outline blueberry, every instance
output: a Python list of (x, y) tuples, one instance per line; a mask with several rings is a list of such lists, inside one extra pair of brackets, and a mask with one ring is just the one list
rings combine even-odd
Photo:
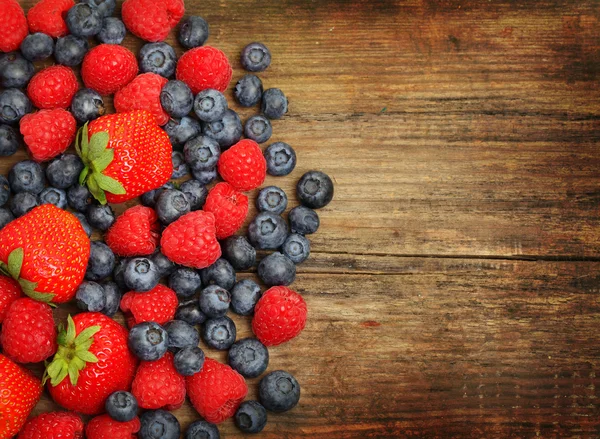
[(178, 35), (178, 40), (184, 48), (189, 49), (203, 45), (209, 36), (209, 25), (201, 16), (189, 16), (181, 22)]
[(296, 164), (296, 155), (294, 150), (289, 144), (282, 142), (277, 142), (272, 144), (263, 152), (267, 163), (267, 171), (270, 175), (277, 176), (282, 176), (287, 175), (292, 172)]
[(201, 133), (201, 126), (198, 121), (190, 117), (184, 117), (180, 119), (170, 119), (163, 127), (169, 136), (170, 141), (173, 146), (180, 148), (187, 142)]
[(163, 410), (149, 410), (140, 416), (141, 426), (138, 435), (139, 439), (180, 439), (180, 424), (176, 417), (167, 411)]
[(258, 433), (263, 430), (267, 422), (267, 413), (265, 408), (257, 401), (250, 400), (248, 401), (244, 401), (238, 408), (235, 414), (234, 419), (236, 425), (243, 433)]
[(122, 294), (119, 288), (115, 282), (108, 281), (101, 284), (104, 291), (106, 301), (105, 306), (101, 311), (104, 314), (110, 317), (113, 317), (119, 308)]
[(185, 144), (183, 151), (185, 158), (185, 160), (193, 171), (205, 171), (214, 169), (218, 162), (220, 155), (220, 147), (216, 140), (206, 136), (201, 135), (193, 138), (187, 142)]
[(226, 259), (220, 258), (210, 266), (201, 270), (200, 273), (203, 286), (217, 285), (229, 291), (234, 286), (236, 279), (236, 275), (235, 271), (231, 265)]
[(54, 49), (54, 41), (50, 36), (39, 32), (28, 35), (21, 43), (20, 50), (23, 56), (30, 61), (40, 61), (52, 56)]
[(150, 257), (154, 263), (156, 267), (160, 277), (168, 276), (176, 269), (176, 265), (165, 256), (160, 250), (156, 250)]
[(79, 176), (84, 167), (83, 163), (77, 155), (73, 154), (63, 154), (52, 160), (47, 167), (45, 173), (49, 183), (51, 186), (61, 189), (67, 189), (71, 186), (77, 184)]
[(234, 95), (239, 104), (245, 107), (251, 107), (260, 102), (263, 91), (262, 81), (256, 75), (250, 74), (245, 74), (237, 83), (234, 90)]
[(105, 404), (105, 409), (109, 416), (116, 421), (121, 422), (127, 422), (132, 420), (137, 416), (138, 404), (137, 400), (133, 394), (122, 390), (114, 392), (107, 397)]
[(163, 108), (171, 117), (180, 118), (189, 114), (192, 110), (194, 102), (194, 96), (190, 89), (184, 82), (177, 80), (171, 80), (164, 85), (160, 94), (160, 101)]
[(290, 224), (292, 233), (303, 235), (315, 233), (319, 229), (320, 221), (318, 215), (314, 210), (304, 206), (297, 206), (290, 211), (288, 217)]
[(190, 424), (185, 434), (184, 439), (220, 439), (219, 431), (216, 425), (203, 420), (197, 420)]
[(5, 208), (0, 208), (0, 229), (4, 228), (10, 222), (15, 219), (15, 218), (11, 211)]
[(262, 43), (255, 42), (247, 45), (241, 52), (241, 64), (247, 71), (256, 72), (264, 71), (270, 64), (271, 60), (271, 54), (268, 48)]
[(224, 240), (221, 246), (224, 258), (230, 263), (235, 270), (245, 270), (250, 268), (256, 263), (256, 250), (248, 241), (246, 237), (239, 235), (235, 235), (229, 237)]
[(263, 377), (259, 385), (259, 399), (261, 403), (267, 410), (278, 413), (284, 412), (289, 410), (296, 406), (300, 398), (300, 386), (296, 378), (287, 372), (280, 370), (276, 370)]
[(89, 49), (89, 44), (86, 38), (79, 37), (74, 35), (68, 35), (58, 39), (55, 46), (54, 57), (57, 63), (67, 66), (73, 67), (81, 64), (85, 56)]
[(168, 225), (182, 216), (190, 212), (190, 204), (186, 196), (181, 191), (174, 189), (169, 189), (162, 192), (159, 196), (156, 203), (155, 209), (159, 219), (163, 224)]
[(248, 226), (248, 235), (250, 243), (257, 249), (276, 249), (280, 247), (288, 236), (288, 228), (287, 224), (281, 216), (268, 212), (260, 212)]
[(109, 44), (120, 44), (124, 39), (126, 35), (126, 29), (123, 21), (118, 18), (114, 17), (107, 17), (103, 19), (102, 28), (96, 37), (100, 43)]
[[(67, 189), (67, 201), (69, 206), (73, 209), (83, 213), (87, 212), (88, 207), (92, 205), (93, 198), (87, 186), (82, 186), (77, 183)], [(56, 177), (57, 179), (60, 177)]]
[(286, 286), (291, 284), (295, 280), (296, 274), (296, 266), (288, 257), (279, 252), (275, 252), (265, 258), (258, 264), (258, 275), (262, 282), (269, 287), (281, 285)]
[(334, 191), (333, 182), (327, 174), (319, 171), (310, 171), (305, 173), (298, 182), (296, 188), (296, 193), (299, 200), (303, 205), (313, 209), (318, 209), (327, 205), (333, 199)]
[(13, 193), (28, 192), (34, 194), (38, 194), (45, 188), (45, 179), (43, 170), (39, 164), (30, 160), (26, 160), (16, 163), (10, 170), (8, 177), (9, 184)]
[[(87, 4), (96, 9), (99, 14), (102, 18), (109, 17), (114, 13), (116, 5), (116, 0), (82, 0), (82, 2)], [(114, 43), (117, 44), (119, 43)]]
[(198, 346), (190, 346), (182, 349), (177, 352), (174, 357), (174, 365), (178, 373), (183, 376), (191, 376), (199, 372), (202, 368), (205, 358), (204, 352)]
[(82, 226), (87, 236), (89, 237), (92, 235), (93, 231), (84, 214), (83, 214), (79, 212), (74, 212), (73, 215), (78, 219)]
[(33, 76), (35, 71), (33, 64), (18, 52), (11, 52), (0, 55), (0, 85), (5, 88), (25, 88), (28, 83)]
[(10, 186), (8, 180), (2, 175), (0, 175), (0, 206), (4, 206), (8, 201), (11, 193)]
[(200, 120), (206, 122), (212, 122), (217, 121), (224, 117), (228, 107), (227, 101), (224, 94), (214, 89), (205, 89), (198, 93), (195, 98), (193, 108), (195, 113)]
[(162, 358), (168, 349), (168, 333), (162, 326), (154, 322), (143, 322), (131, 328), (128, 338), (128, 345), (131, 351), (142, 361), (155, 361)]
[(52, 187), (46, 187), (38, 196), (38, 202), (40, 205), (45, 204), (52, 204), (64, 210), (67, 206), (67, 202), (66, 193), (64, 190)]
[(79, 286), (76, 293), (76, 303), (78, 308), (84, 311), (95, 312), (99, 312), (103, 310), (106, 304), (106, 299), (104, 291), (101, 285), (92, 281), (84, 281)]
[(185, 194), (187, 198), (190, 203), (190, 210), (193, 211), (201, 209), (205, 203), (208, 191), (205, 185), (194, 179), (191, 179), (184, 182), (180, 185), (180, 190)]
[(200, 310), (208, 317), (211, 318), (221, 317), (226, 314), (230, 304), (231, 298), (228, 291), (216, 285), (210, 285), (202, 290), (200, 294), (199, 301)]
[(141, 201), (144, 206), (150, 207), (154, 207), (160, 195), (164, 190), (171, 189), (175, 189), (175, 185), (171, 182), (167, 182), (161, 187), (150, 191), (145, 193), (141, 197)]
[(175, 315), (175, 319), (182, 320), (186, 322), (191, 325), (195, 325), (203, 323), (207, 318), (205, 314), (200, 310), (198, 300), (192, 300), (185, 302), (181, 303), (178, 308)]
[(272, 129), (270, 121), (262, 115), (256, 115), (249, 118), (246, 122), (244, 129), (244, 133), (246, 137), (258, 143), (263, 143), (270, 139), (272, 133)]
[(169, 277), (168, 283), (168, 287), (175, 291), (178, 296), (186, 298), (194, 295), (197, 290), (201, 288), (201, 279), (199, 274), (195, 270), (185, 267), (176, 269)]
[(255, 282), (249, 279), (245, 279), (236, 283), (231, 292), (231, 309), (237, 314), (247, 316), (253, 314), (255, 306), (262, 294), (259, 285)]
[(213, 181), (217, 178), (217, 172), (216, 168), (214, 168), (209, 170), (203, 171), (196, 171), (192, 169), (192, 174), (193, 178), (202, 184), (206, 185), (207, 184), (211, 183)]
[(138, 292), (144, 292), (152, 290), (159, 283), (159, 273), (154, 263), (151, 259), (144, 257), (131, 258), (125, 267), (123, 278), (124, 282), (128, 289)]
[(73, 98), (71, 105), (71, 111), (76, 120), (81, 124), (91, 121), (105, 114), (104, 99), (95, 91), (88, 88), (84, 88), (77, 91)]
[(29, 192), (21, 192), (14, 195), (10, 202), (10, 207), (11, 211), (15, 217), (20, 217), (34, 208), (38, 206), (37, 197), (33, 194)]
[(11, 156), (17, 151), (19, 144), (18, 138), (16, 133), (13, 128), (7, 125), (0, 125), (0, 156)]
[(290, 234), (282, 246), (281, 250), (282, 254), (286, 256), (296, 264), (302, 263), (309, 257), (310, 251), (310, 242), (304, 236), (297, 234)]
[(0, 93), (0, 123), (9, 124), (13, 125), (19, 122), (24, 115), (32, 111), (32, 105), (26, 94), (15, 88), (8, 88)]
[(222, 150), (226, 149), (238, 142), (241, 138), (243, 129), (241, 120), (236, 112), (230, 109), (228, 109), (222, 119), (212, 122), (201, 122), (203, 134), (217, 141)]
[(71, 34), (80, 37), (88, 37), (96, 35), (102, 30), (102, 16), (96, 8), (84, 3), (77, 3), (67, 13), (65, 21)]
[(198, 345), (200, 338), (198, 331), (195, 327), (182, 320), (172, 320), (165, 325), (164, 327), (168, 334), (168, 348), (175, 352), (182, 348), (191, 347), (195, 347)]
[(236, 341), (230, 349), (228, 355), (228, 361), (229, 365), (243, 376), (247, 378), (254, 378), (259, 376), (267, 369), (269, 361), (269, 353), (267, 347), (258, 340), (254, 338), (247, 338)]
[(116, 218), (112, 209), (108, 204), (102, 205), (90, 204), (86, 211), (86, 216), (90, 225), (93, 227), (102, 231), (107, 231), (114, 222)]
[(171, 178), (176, 179), (186, 176), (189, 172), (188, 166), (185, 162), (184, 157), (182, 152), (178, 151), (172, 151), (172, 158), (173, 170)]
[(173, 47), (163, 42), (158, 42), (154, 43), (148, 43), (141, 47), (138, 57), (141, 72), (152, 72), (167, 78), (171, 77), (175, 72), (177, 58)]
[(113, 280), (117, 285), (119, 289), (124, 291), (129, 289), (125, 283), (124, 278), (125, 269), (130, 260), (129, 258), (123, 258), (118, 261), (115, 265), (113, 272)]
[(218, 350), (226, 350), (230, 348), (235, 341), (236, 335), (236, 327), (234, 322), (226, 316), (210, 319), (204, 323), (202, 335), (203, 339), (208, 346)]
[(98, 241), (92, 241), (90, 247), (90, 254), (87, 269), (85, 275), (85, 280), (98, 281), (103, 280), (109, 276), (110, 276), (113, 271), (115, 264), (115, 256), (111, 249), (104, 242)]
[(268, 186), (262, 189), (261, 189), (257, 198), (256, 203), (258, 210), (261, 211), (271, 212), (278, 215), (284, 212), (287, 206), (288, 199), (286, 194), (281, 188), (274, 186)]
[(288, 100), (280, 89), (276, 88), (272, 88), (264, 91), (262, 96), (261, 109), (263, 114), (270, 119), (280, 119), (288, 110)]

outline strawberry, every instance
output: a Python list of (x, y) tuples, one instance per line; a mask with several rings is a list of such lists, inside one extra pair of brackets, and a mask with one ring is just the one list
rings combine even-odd
[(77, 152), (84, 162), (85, 167), (80, 176), (80, 184), (86, 183), (92, 195), (103, 204), (124, 202), (162, 186), (168, 181), (172, 173), (172, 147), (167, 134), (156, 123), (154, 116), (150, 112), (140, 110), (103, 116), (84, 126), (77, 135), (75, 146)]
[(11, 222), (0, 230), (0, 271), (18, 281), (24, 293), (34, 299), (45, 302), (63, 303), (72, 299), (86, 272), (90, 249), (90, 241), (79, 221), (74, 215), (51, 204), (44, 204)]
[(165, 40), (171, 29), (174, 28), (185, 13), (185, 9), (183, 0), (126, 0), (122, 6), (122, 18), (128, 30), (145, 41), (156, 42)]
[(218, 49), (208, 46), (204, 46), (194, 48), (185, 52), (178, 61), (176, 72), (177, 79), (186, 83), (195, 95), (203, 90), (211, 88), (223, 92), (227, 89), (232, 76), (232, 69), (229, 61), (226, 55)]
[(65, 151), (70, 145), (75, 137), (76, 129), (76, 123), (75, 119), (71, 113), (63, 109), (55, 109), (51, 110), (43, 110), (33, 113), (27, 114), (20, 120), (20, 129), (30, 154), (35, 161), (40, 162), (51, 159)]
[(91, 88), (102, 95), (109, 95), (115, 93), (134, 79), (138, 72), (138, 66), (136, 57), (130, 50), (120, 45), (108, 44), (101, 44), (90, 50), (86, 55), (83, 61), (81, 69), (81, 75), (86, 87)]
[(228, 183), (222, 182), (215, 185), (208, 194), (203, 210), (211, 213), (215, 216), (216, 234), (217, 239), (221, 240), (234, 234), (243, 224), (246, 218), (248, 211), (248, 197), (242, 193), (238, 192)]
[(180, 375), (175, 368), (173, 361), (173, 353), (167, 352), (163, 357), (155, 361), (145, 362), (141, 362), (136, 373), (131, 392), (136, 398), (140, 407), (146, 409), (155, 409), (164, 408), (169, 411), (178, 409), (184, 403), (186, 392), (186, 387), (185, 378)]
[(131, 327), (142, 322), (152, 321), (162, 325), (173, 319), (178, 305), (178, 300), (175, 292), (172, 289), (160, 284), (148, 292), (135, 292), (131, 291), (122, 296), (120, 305), (121, 309), (126, 315), (128, 326)]
[(48, 413), (43, 413), (29, 420), (18, 434), (17, 439), (83, 439), (84, 424), (80, 416), (72, 412), (50, 412)]
[(15, 435), (20, 431), (31, 411), (38, 401), (42, 392), (42, 386), (40, 380), (35, 377), (30, 373), (13, 362), (0, 353), (0, 438), (7, 439)]
[(79, 87), (76, 75), (72, 69), (66, 66), (56, 65), (44, 69), (34, 75), (30, 81), (27, 88), (27, 94), (34, 106), (40, 109), (50, 109), (61, 108), (65, 109), (69, 107), (73, 98)]
[(0, 275), (0, 322), (1, 324), (4, 320), (9, 307), (15, 300), (22, 296), (22, 292), (19, 283), (10, 277)]
[(140, 428), (140, 420), (136, 416), (133, 420), (126, 422), (120, 422), (113, 420), (109, 415), (105, 414), (94, 418), (86, 425), (86, 439), (136, 439), (136, 434)]
[(248, 139), (243, 139), (221, 154), (218, 163), (218, 169), (221, 176), (236, 189), (240, 191), (248, 191), (257, 188), (264, 182), (266, 175), (266, 161), (262, 152), (259, 146), (255, 141)]
[(159, 241), (159, 236), (160, 226), (156, 212), (151, 208), (139, 205), (126, 210), (123, 214), (118, 217), (105, 236), (106, 243), (111, 249), (116, 254), (123, 257), (128, 257), (153, 254)]
[(73, 0), (39, 0), (28, 12), (27, 19), (31, 33), (40, 32), (55, 38), (61, 37), (69, 33), (65, 20), (66, 15), (70, 8), (76, 4)]
[(162, 88), (169, 80), (155, 73), (143, 73), (135, 78), (127, 85), (117, 92), (114, 97), (114, 105), (117, 112), (121, 113), (136, 110), (145, 110), (153, 114), (156, 118), (157, 123), (162, 126), (166, 124), (169, 120), (169, 116), (162, 107), (160, 100), (160, 96)]
[(18, 1), (14, 0), (0, 0), (0, 9), (2, 12), (2, 26), (0, 26), (0, 52), (10, 52), (18, 49), (22, 41), (28, 35), (28, 27), (24, 12)]
[(254, 312), (254, 317), (252, 321), (252, 329), (257, 338), (266, 346), (275, 346), (294, 338), (304, 329), (307, 315), (307, 307), (305, 302), (301, 295), (294, 291), (284, 286), (276, 286), (267, 290), (256, 304)]
[(66, 409), (90, 415), (103, 412), (106, 398), (115, 391), (129, 389), (133, 380), (137, 364), (136, 358), (129, 350), (127, 344), (128, 334), (127, 330), (110, 318), (100, 313), (84, 312), (68, 318), (67, 328), (60, 331), (58, 337), (58, 351), (46, 369), (45, 381), (49, 379), (48, 390), (53, 400)]

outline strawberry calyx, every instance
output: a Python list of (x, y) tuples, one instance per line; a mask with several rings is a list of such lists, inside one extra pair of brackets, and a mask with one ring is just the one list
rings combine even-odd
[(53, 305), (51, 302), (56, 295), (49, 293), (43, 293), (36, 291), (38, 283), (30, 281), (21, 277), (20, 277), (24, 256), (24, 252), (23, 248), (17, 248), (12, 250), (7, 259), (7, 264), (0, 260), (0, 273), (1, 273), (12, 278), (18, 282), (23, 292), (32, 299), (37, 301), (46, 303)]
[(110, 164), (114, 158), (114, 149), (108, 148), (109, 138), (109, 134), (104, 131), (96, 132), (89, 139), (88, 130), (88, 122), (77, 133), (75, 141), (75, 148), (77, 153), (84, 163), (84, 168), (79, 176), (79, 185), (86, 184), (92, 195), (102, 204), (106, 204), (107, 200), (105, 191), (116, 195), (125, 195), (126, 191), (121, 183), (115, 179), (102, 173)]
[(73, 386), (77, 385), (80, 371), (85, 368), (87, 363), (94, 363), (98, 362), (98, 358), (88, 350), (94, 342), (94, 335), (101, 330), (100, 326), (91, 326), (86, 328), (77, 335), (75, 325), (70, 314), (67, 319), (67, 328), (65, 329), (63, 325), (59, 325), (59, 332), (57, 337), (58, 349), (52, 361), (47, 364), (42, 381), (44, 385), (48, 379), (53, 387), (59, 385), (68, 375), (71, 383)]

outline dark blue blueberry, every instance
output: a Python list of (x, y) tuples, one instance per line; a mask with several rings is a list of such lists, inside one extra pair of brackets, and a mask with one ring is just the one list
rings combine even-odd
[(228, 361), (229, 365), (243, 376), (247, 378), (254, 378), (259, 376), (267, 369), (269, 361), (269, 353), (267, 347), (258, 340), (254, 338), (246, 338), (236, 341), (231, 347), (228, 354)]
[(84, 281), (79, 286), (76, 293), (76, 303), (78, 308), (84, 311), (95, 312), (99, 312), (103, 310), (106, 304), (106, 299), (104, 291), (101, 285), (92, 281)]
[(28, 97), (21, 91), (15, 88), (8, 88), (0, 93), (0, 123), (10, 124), (13, 125), (19, 122), (24, 115), (32, 111), (32, 105)]
[(185, 347), (177, 352), (174, 357), (174, 365), (178, 373), (183, 376), (191, 376), (199, 372), (202, 368), (205, 358), (204, 352), (197, 346)]
[(119, 260), (115, 265), (113, 272), (113, 279), (115, 283), (116, 283), (120, 290), (124, 291), (128, 290), (128, 288), (124, 281), (124, 277), (125, 269), (127, 265), (130, 260), (129, 258), (124, 258)]
[(81, 0), (85, 3), (96, 9), (102, 18), (109, 17), (114, 13), (116, 5), (116, 0)]
[(200, 135), (186, 142), (183, 151), (185, 158), (185, 160), (193, 171), (207, 171), (215, 168), (220, 156), (220, 147), (216, 140), (206, 136)]
[(182, 216), (190, 212), (190, 204), (186, 196), (181, 191), (174, 189), (169, 189), (162, 192), (159, 196), (156, 203), (155, 208), (158, 218), (163, 224), (168, 225)]
[(239, 141), (242, 135), (243, 129), (241, 120), (236, 112), (230, 109), (228, 109), (222, 119), (211, 122), (201, 122), (202, 130), (204, 135), (212, 138), (218, 142), (221, 150), (225, 150)]
[(107, 231), (114, 222), (116, 218), (112, 209), (108, 204), (102, 205), (91, 204), (86, 211), (86, 216), (88, 221), (91, 226), (102, 231)]
[(209, 36), (209, 25), (201, 16), (189, 16), (181, 22), (178, 34), (178, 40), (184, 48), (189, 49), (203, 45)]
[(104, 291), (106, 301), (105, 306), (101, 311), (104, 314), (112, 318), (118, 310), (120, 305), (120, 301), (122, 296), (121, 292), (118, 286), (115, 282), (108, 281), (101, 284)]
[(4, 206), (8, 201), (11, 193), (10, 186), (8, 180), (2, 175), (0, 175), (0, 206)]
[(197, 325), (203, 323), (207, 318), (205, 314), (200, 310), (198, 300), (188, 300), (190, 301), (183, 302), (179, 305), (175, 315), (175, 319), (181, 320), (186, 322), (191, 325)]
[(171, 80), (164, 85), (160, 94), (160, 101), (163, 108), (171, 117), (180, 118), (189, 114), (192, 110), (194, 102), (194, 96), (190, 89), (184, 82), (177, 80)]
[(73, 212), (73, 215), (78, 219), (82, 226), (87, 236), (89, 237), (93, 234), (93, 230), (91, 226), (88, 222), (84, 214), (83, 214), (79, 212)]
[(87, 212), (88, 207), (92, 205), (93, 198), (87, 186), (82, 186), (77, 183), (67, 189), (67, 197), (68, 205), (73, 209), (83, 213)]
[(5, 88), (25, 88), (28, 83), (33, 76), (35, 71), (33, 64), (18, 52), (11, 52), (0, 55), (0, 85)]
[(14, 154), (17, 150), (19, 145), (19, 141), (16, 133), (13, 128), (7, 125), (0, 125), (0, 156), (10, 156)]
[(247, 45), (241, 52), (241, 64), (247, 71), (256, 72), (264, 71), (270, 64), (271, 60), (271, 54), (268, 48), (262, 43), (255, 42)]
[(144, 257), (137, 257), (129, 260), (125, 267), (123, 275), (123, 279), (127, 289), (139, 292), (146, 292), (152, 290), (158, 283), (160, 278), (159, 273), (154, 263), (151, 259)]
[(282, 142), (277, 142), (272, 144), (263, 152), (267, 163), (267, 171), (270, 175), (277, 176), (289, 175), (295, 167), (296, 163), (296, 155), (294, 150), (289, 144)]
[(257, 198), (256, 203), (258, 210), (261, 211), (271, 212), (278, 215), (284, 212), (287, 206), (288, 201), (287, 196), (281, 188), (274, 186), (268, 186), (262, 189), (261, 189)]
[(168, 349), (168, 333), (162, 326), (154, 322), (143, 322), (131, 328), (128, 338), (128, 345), (131, 351), (142, 361), (155, 361), (163, 357)]
[(288, 110), (288, 100), (280, 89), (276, 88), (272, 88), (264, 91), (262, 96), (261, 107), (262, 112), (268, 119), (280, 119)]
[(234, 95), (239, 104), (245, 107), (251, 107), (260, 102), (263, 91), (262, 81), (255, 75), (251, 74), (247, 74), (240, 79), (237, 83), (234, 90)]
[(195, 113), (200, 120), (206, 122), (212, 122), (217, 121), (224, 117), (228, 107), (227, 101), (224, 94), (214, 89), (205, 89), (198, 93), (195, 98), (193, 108)]
[(216, 425), (203, 420), (197, 420), (190, 424), (185, 434), (184, 439), (220, 439), (219, 431)]
[(79, 176), (84, 167), (83, 163), (77, 155), (73, 154), (63, 154), (52, 160), (47, 167), (45, 173), (49, 183), (52, 186), (61, 189), (67, 189), (71, 186), (77, 184)]
[(168, 334), (168, 344), (169, 350), (176, 352), (180, 349), (188, 347), (196, 347), (200, 340), (200, 336), (198, 330), (193, 326), (182, 320), (172, 320), (165, 325), (164, 327)]
[(270, 139), (272, 132), (272, 127), (270, 121), (262, 115), (256, 115), (249, 118), (246, 122), (244, 129), (244, 133), (246, 137), (258, 143), (263, 143)]
[(150, 191), (145, 193), (141, 197), (141, 201), (144, 206), (154, 207), (160, 195), (164, 190), (171, 189), (175, 189), (175, 185), (171, 182), (167, 182), (161, 187)]
[(103, 280), (109, 276), (110, 276), (113, 271), (115, 264), (115, 256), (111, 249), (103, 242), (99, 241), (91, 241), (90, 254), (87, 269), (85, 275), (85, 280), (98, 281)]
[(234, 419), (236, 425), (243, 433), (258, 433), (263, 430), (267, 422), (267, 414), (266, 410), (259, 402), (252, 400), (248, 401), (244, 401), (238, 408), (235, 414)]
[(154, 263), (159, 273), (159, 277), (163, 277), (168, 276), (176, 269), (176, 265), (165, 256), (160, 250), (156, 250), (150, 257)]
[(288, 236), (288, 227), (286, 222), (281, 216), (268, 212), (260, 212), (252, 221), (248, 227), (248, 237), (251, 244), (258, 249), (276, 249), (280, 247)]
[(64, 210), (67, 206), (67, 202), (66, 193), (64, 190), (52, 187), (46, 187), (38, 196), (38, 202), (40, 205), (45, 204), (52, 204)]
[(172, 158), (173, 170), (171, 178), (176, 179), (186, 176), (189, 172), (188, 166), (185, 162), (184, 156), (182, 152), (178, 151), (172, 151)]
[(65, 21), (71, 34), (80, 37), (90, 37), (98, 34), (102, 28), (102, 16), (96, 8), (84, 3), (78, 3), (68, 11)]
[(296, 234), (290, 234), (282, 246), (281, 252), (296, 264), (302, 263), (309, 257), (310, 253), (310, 242), (304, 236)]
[(246, 316), (254, 314), (254, 309), (256, 304), (261, 297), (262, 293), (258, 284), (252, 280), (248, 279), (244, 279), (236, 283), (231, 292), (231, 309), (237, 314)]
[(20, 192), (13, 196), (10, 202), (10, 207), (11, 211), (15, 217), (20, 217), (34, 208), (38, 206), (37, 196), (29, 192)]
[(205, 203), (208, 191), (205, 185), (194, 179), (191, 179), (184, 182), (180, 185), (180, 190), (185, 194), (187, 198), (190, 203), (190, 210), (193, 211), (201, 209)]
[(220, 317), (224, 316), (229, 308), (231, 298), (228, 291), (217, 285), (210, 285), (201, 291), (198, 303), (199, 303), (200, 309), (207, 317), (212, 318)]
[(172, 77), (175, 72), (177, 58), (173, 47), (163, 42), (158, 42), (154, 43), (148, 43), (141, 47), (138, 57), (141, 72), (152, 72), (167, 78)]
[(86, 38), (78, 37), (74, 35), (68, 35), (58, 39), (55, 46), (54, 57), (57, 63), (67, 66), (73, 67), (81, 64), (85, 56), (89, 49), (89, 44)]
[(119, 422), (127, 422), (132, 420), (137, 416), (138, 406), (137, 400), (133, 394), (122, 390), (114, 392), (106, 398), (105, 407), (106, 411), (111, 418)]
[(238, 235), (234, 235), (225, 239), (221, 245), (224, 258), (230, 263), (235, 270), (245, 270), (250, 268), (256, 263), (256, 249), (250, 244), (245, 236)]
[(280, 370), (276, 370), (263, 377), (259, 385), (259, 399), (261, 403), (267, 410), (278, 413), (284, 412), (289, 410), (296, 406), (300, 398), (300, 386), (296, 378), (287, 372)]
[(197, 271), (186, 267), (176, 269), (169, 277), (168, 286), (179, 296), (185, 298), (193, 296), (197, 290), (201, 288), (201, 278)]
[(45, 188), (45, 178), (43, 170), (39, 164), (30, 160), (27, 160), (16, 163), (9, 172), (8, 179), (11, 189), (13, 193), (28, 192), (34, 194), (38, 194)]
[(4, 228), (10, 222), (15, 219), (15, 217), (9, 209), (5, 208), (0, 208), (0, 229)]
[(28, 35), (21, 43), (20, 50), (23, 56), (30, 61), (40, 61), (52, 56), (54, 49), (54, 41), (50, 36), (39, 32)]
[(202, 337), (206, 344), (211, 347), (218, 350), (227, 350), (232, 346), (236, 338), (236, 327), (234, 322), (226, 316), (210, 319), (205, 322), (202, 329)]
[(216, 168), (214, 168), (209, 170), (203, 171), (194, 171), (192, 168), (192, 175), (194, 179), (205, 185), (209, 184), (217, 178), (217, 172)]
[(198, 121), (190, 117), (184, 117), (180, 119), (170, 119), (163, 127), (169, 136), (170, 141), (173, 147), (180, 148), (191, 139), (201, 134), (201, 126)]
[(123, 21), (118, 18), (114, 17), (107, 17), (103, 19), (102, 28), (96, 37), (100, 43), (109, 44), (120, 44), (124, 39), (126, 35), (126, 29)]
[(220, 258), (210, 266), (201, 270), (200, 273), (203, 286), (217, 285), (229, 291), (234, 286), (236, 279), (236, 274), (231, 264), (225, 258)]
[(77, 91), (73, 98), (71, 105), (71, 111), (76, 120), (81, 124), (95, 119), (105, 114), (104, 99), (95, 91), (88, 88), (84, 88)]
[(258, 275), (262, 282), (267, 286), (276, 286), (281, 285), (286, 286), (291, 284), (295, 280), (296, 274), (296, 266), (288, 257), (279, 252), (274, 252), (261, 261), (258, 266)]
[(297, 206), (290, 211), (288, 215), (292, 233), (303, 235), (315, 233), (319, 229), (320, 221), (318, 215), (314, 210), (304, 206)]
[(151, 410), (146, 412), (140, 417), (141, 427), (138, 435), (139, 439), (180, 439), (180, 424), (176, 417), (167, 411), (163, 410)]
[(303, 205), (313, 209), (318, 209), (324, 207), (332, 200), (334, 193), (334, 189), (333, 182), (327, 174), (319, 171), (310, 171), (305, 173), (298, 182), (296, 188), (296, 193), (299, 200)]

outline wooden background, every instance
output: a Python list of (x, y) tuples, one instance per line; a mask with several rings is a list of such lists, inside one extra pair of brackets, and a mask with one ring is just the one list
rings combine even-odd
[[(287, 0), (266, 2), (261, 0), (187, 0), (187, 12), (204, 16), (212, 29), (208, 43), (224, 50), (234, 63), (234, 82), (243, 75), (237, 57), (244, 45), (254, 40), (266, 43), (274, 54), (272, 66), (261, 77), (266, 87), (280, 87), (290, 99), (290, 113), (275, 123), (272, 141), (287, 141), (298, 151), (298, 165), (291, 177), (267, 179), (267, 183), (281, 185), (294, 200), (294, 182), (308, 169), (322, 169), (336, 181), (334, 202), (320, 211), (321, 229), (312, 237), (312, 258), (300, 267), (295, 287), (308, 301), (309, 319), (305, 332), (292, 342), (272, 349), (270, 369), (286, 369), (297, 377), (303, 389), (299, 406), (287, 414), (271, 415), (262, 438), (326, 437), (331, 438), (415, 437), (419, 438), (600, 437), (599, 381), (600, 253), (600, 3), (593, 0), (500, 1), (418, 0), (403, 1)], [(185, 426), (198, 415), (187, 405), (176, 413)], [(220, 427), (224, 438), (242, 437), (230, 420)], [(250, 334), (248, 320), (236, 319), (242, 336)], [(1, 162), (4, 173), (24, 152)], [(141, 42), (128, 36), (127, 45), (137, 51)], [(55, 407), (46, 398), (35, 412)], [(256, 396), (257, 380), (250, 380), (250, 396)], [(243, 120), (257, 110), (242, 110)], [(21, 0), (27, 9), (35, 0)]]

